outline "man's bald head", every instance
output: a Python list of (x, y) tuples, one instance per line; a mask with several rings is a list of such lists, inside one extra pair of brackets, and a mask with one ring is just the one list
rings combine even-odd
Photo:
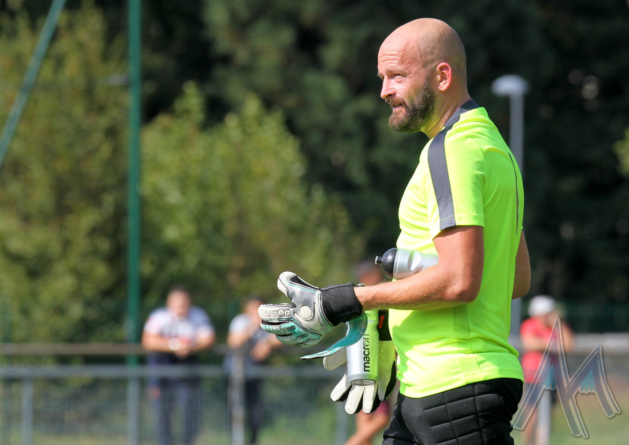
[(386, 50), (403, 51), (410, 59), (426, 68), (436, 66), (443, 61), (452, 67), (460, 81), (465, 83), (466, 73), (466, 58), (464, 46), (460, 38), (454, 29), (443, 21), (429, 18), (422, 18), (407, 23), (398, 28), (386, 38), (381, 47), (380, 51)]
[(408, 132), (423, 131), (431, 137), (446, 113), (454, 106), (459, 107), (465, 98), (469, 100), (466, 77), (466, 59), (464, 47), (456, 31), (444, 22), (434, 19), (418, 19), (401, 26), (388, 36), (380, 47), (378, 58), (378, 73), (383, 81), (381, 97), (394, 109), (388, 123), (395, 131)]

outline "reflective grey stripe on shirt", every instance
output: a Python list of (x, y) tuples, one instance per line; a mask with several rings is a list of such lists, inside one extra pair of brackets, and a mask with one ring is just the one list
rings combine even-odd
[(445, 149), (445, 139), (448, 132), (460, 118), (461, 114), (479, 107), (474, 101), (470, 100), (461, 106), (447, 121), (444, 127), (434, 138), (429, 148), (428, 157), (428, 163), (434, 189), (438, 204), (440, 225), (440, 231), (456, 225), (453, 203), (453, 199), (446, 158)]

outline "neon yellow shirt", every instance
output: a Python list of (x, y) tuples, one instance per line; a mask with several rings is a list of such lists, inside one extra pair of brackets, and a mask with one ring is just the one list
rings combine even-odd
[(524, 201), (521, 175), (513, 155), (484, 109), (469, 101), (460, 108), (422, 151), (419, 164), (403, 196), (399, 211), (401, 232), (396, 247), (436, 254), (433, 238), (445, 229), (457, 226), (484, 226), (484, 267), (480, 291), (474, 302), (437, 310), (390, 310), (390, 330), (398, 352), (398, 378), (401, 382), (401, 392), (408, 397), (423, 397), (475, 382), (504, 377), (523, 379), (517, 351), (508, 343), (515, 263), (521, 232)]

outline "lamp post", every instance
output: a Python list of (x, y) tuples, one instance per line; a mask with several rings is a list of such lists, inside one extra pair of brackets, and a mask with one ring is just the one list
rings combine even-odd
[[(505, 75), (498, 78), (492, 83), (491, 88), (493, 94), (499, 97), (508, 97), (510, 100), (510, 132), (509, 145), (523, 175), (523, 156), (524, 96), (529, 90), (528, 82), (523, 78), (517, 75)], [(512, 300), (511, 321), (511, 336), (519, 336), (521, 316), (521, 299)]]

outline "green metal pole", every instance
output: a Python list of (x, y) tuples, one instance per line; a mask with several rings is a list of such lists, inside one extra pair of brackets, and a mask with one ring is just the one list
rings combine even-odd
[[(141, 113), (141, 0), (129, 0), (129, 16), (128, 21), (130, 69), (129, 150), (128, 193), (128, 302), (127, 337), (128, 342), (138, 343), (139, 339), (140, 309), (140, 276), (139, 272), (140, 252), (140, 137)], [(137, 356), (129, 356), (129, 364), (137, 364)]]
[(0, 138), (0, 168), (2, 165), (3, 161), (23, 112), (38, 75), (41, 64), (49, 46), (49, 44), (56, 28), (59, 16), (65, 4), (65, 0), (54, 0), (45, 22), (37, 44), (33, 54), (16, 98), (14, 101)]
[[(127, 340), (132, 343), (137, 343), (139, 339), (140, 311), (140, 275), (139, 271), (140, 255), (140, 144), (141, 106), (141, 0), (128, 0), (128, 22), (130, 78), (129, 137), (128, 208), (128, 301)], [(140, 445), (140, 407), (141, 391), (140, 380), (136, 378), (129, 378), (127, 392), (127, 423), (128, 445)], [(138, 366), (138, 355), (127, 356), (127, 362), (129, 366)]]

